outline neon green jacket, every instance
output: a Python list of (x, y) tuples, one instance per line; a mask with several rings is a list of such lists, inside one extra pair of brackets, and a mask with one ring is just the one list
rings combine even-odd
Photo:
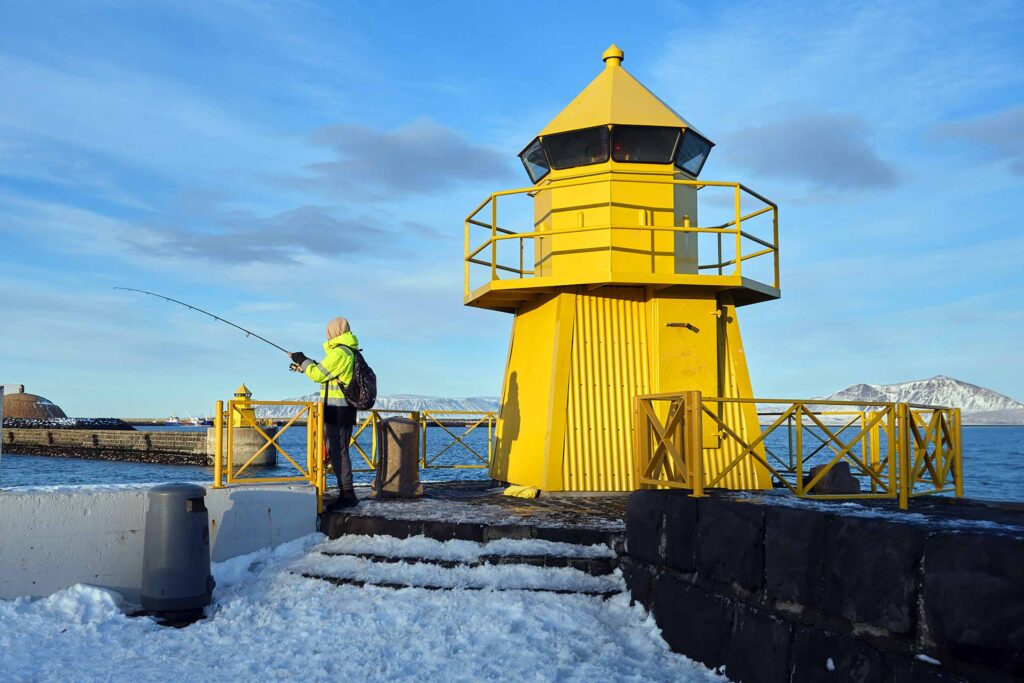
[(305, 375), (313, 381), (322, 385), (321, 397), (325, 399), (328, 406), (344, 406), (348, 405), (341, 387), (352, 381), (354, 361), (351, 349), (358, 347), (358, 340), (352, 332), (346, 332), (323, 343), (325, 356), (319, 363), (308, 359), (302, 363), (301, 368)]

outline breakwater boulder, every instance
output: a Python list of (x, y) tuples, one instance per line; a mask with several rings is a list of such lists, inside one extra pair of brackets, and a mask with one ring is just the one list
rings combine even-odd
[(114, 430), (135, 431), (134, 427), (123, 420), (115, 418), (84, 418), (52, 417), (40, 418), (6, 417), (6, 411), (2, 426), (6, 429), (62, 429), (85, 430)]

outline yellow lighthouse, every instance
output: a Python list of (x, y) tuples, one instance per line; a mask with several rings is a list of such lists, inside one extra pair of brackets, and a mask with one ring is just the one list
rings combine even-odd
[[(713, 143), (623, 69), (623, 52), (613, 44), (603, 55), (603, 71), (525, 147), (520, 156), (533, 186), (491, 194), (466, 220), (465, 304), (514, 314), (491, 476), (500, 481), (551, 491), (621, 491), (637, 489), (633, 458), (633, 397), (645, 394), (697, 390), (710, 397), (753, 397), (735, 308), (780, 297), (776, 205), (738, 183), (698, 179)], [(704, 426), (704, 469), (713, 474), (735, 457), (731, 440)], [(748, 444), (760, 433), (753, 403), (718, 405)], [(767, 472), (750, 457), (745, 465), (731, 470), (723, 483), (734, 488), (770, 487)], [(515, 231), (506, 208), (517, 197), (532, 197), (532, 224)], [(699, 221), (705, 203), (726, 218), (708, 225)]]

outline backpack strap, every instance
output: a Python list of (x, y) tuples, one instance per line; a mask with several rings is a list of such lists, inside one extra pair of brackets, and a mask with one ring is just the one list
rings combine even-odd
[[(343, 348), (349, 351), (353, 358), (353, 370), (355, 363), (355, 357), (356, 353), (361, 352), (361, 349), (356, 349), (356, 348), (347, 346), (343, 344), (333, 348)], [(328, 385), (336, 380), (343, 392), (346, 385), (336, 378), (338, 378), (337, 373), (333, 374), (324, 384)]]

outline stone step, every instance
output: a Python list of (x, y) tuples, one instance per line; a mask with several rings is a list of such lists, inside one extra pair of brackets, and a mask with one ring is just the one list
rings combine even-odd
[(483, 542), (500, 539), (537, 539), (583, 545), (603, 544), (610, 545), (621, 539), (622, 533), (611, 530), (572, 526), (550, 526), (533, 524), (526, 520), (515, 523), (482, 523), (459, 521), (447, 521), (432, 519), (396, 518), (380, 515), (362, 514), (342, 511), (321, 514), (319, 521), (319, 530), (330, 538), (335, 539), (345, 535), (382, 535), (404, 538), (422, 535), (439, 541), (456, 540)]
[(425, 583), (408, 583), (369, 581), (355, 578), (327, 576), (313, 573), (300, 573), (303, 578), (324, 581), (338, 586), (373, 587), (397, 590), (409, 588), (437, 591), (472, 590), (476, 591), (491, 590), (500, 592), (519, 591), (565, 595), (579, 595), (598, 598), (605, 600), (621, 593), (621, 590), (606, 590), (602, 591), (549, 588), (539, 587), (527, 588), (477, 586), (455, 586), (433, 585)]
[[(593, 546), (575, 547), (541, 541), (498, 541), (487, 544), (458, 541), (441, 542), (421, 537), (402, 540), (384, 537), (363, 538), (350, 536), (321, 545), (319, 550), (296, 561), (289, 569), (292, 573), (341, 585), (372, 585), (390, 588), (415, 587), (433, 590), (521, 590), (569, 594), (605, 596), (621, 593), (625, 586), (607, 547)], [(546, 566), (547, 561), (559, 566)]]
[(474, 561), (462, 561), (439, 558), (390, 556), (371, 553), (359, 553), (323, 551), (322, 555), (338, 557), (354, 557), (378, 563), (392, 563), (429, 564), (446, 568), (465, 567), (474, 567), (486, 565), (524, 565), (551, 568), (572, 568), (594, 576), (603, 576), (612, 574), (615, 569), (615, 561), (611, 558), (595, 558), (548, 555), (510, 555), (484, 554)]

